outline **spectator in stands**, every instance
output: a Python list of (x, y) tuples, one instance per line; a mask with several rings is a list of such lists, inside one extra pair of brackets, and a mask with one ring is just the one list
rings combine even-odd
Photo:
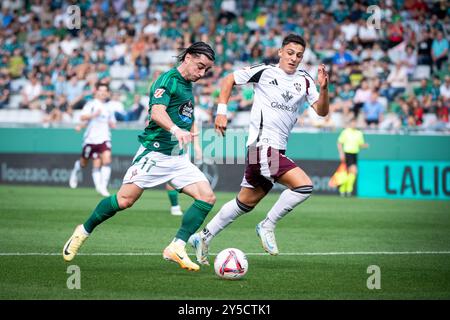
[(358, 117), (360, 109), (362, 108), (365, 102), (369, 100), (371, 95), (372, 91), (369, 87), (367, 80), (362, 80), (361, 85), (356, 91), (355, 95), (353, 99), (354, 104), (353, 108), (353, 112), (355, 117)]
[(9, 106), (10, 94), (11, 90), (10, 89), (10, 85), (9, 76), (5, 74), (0, 73), (0, 109), (6, 108)]
[(448, 76), (445, 76), (445, 81), (440, 87), (440, 95), (443, 99), (444, 103), (446, 103), (450, 102), (450, 75), (446, 75)]
[(442, 66), (443, 63), (447, 61), (449, 48), (449, 43), (447, 39), (443, 37), (443, 33), (442, 31), (438, 31), (437, 33), (437, 37), (433, 40), (431, 54), (433, 62), (433, 71), (440, 70), (441, 70)]
[(407, 70), (402, 61), (400, 60), (396, 62), (395, 66), (390, 73), (385, 84), (385, 88), (382, 91), (381, 95), (385, 96), (389, 101), (393, 101), (397, 95), (405, 92), (408, 82)]
[(31, 74), (29, 80), (23, 89), (21, 93), (22, 97), (22, 101), (20, 105), (20, 108), (36, 109), (40, 107), (40, 103), (39, 98), (41, 94), (42, 90), (42, 86), (40, 81), (35, 74)]
[(406, 50), (406, 51), (401, 57), (401, 59), (406, 67), (408, 79), (411, 80), (414, 74), (416, 66), (417, 66), (417, 55), (412, 45), (407, 45)]
[(353, 62), (353, 58), (351, 54), (347, 51), (346, 52), (346, 47), (344, 43), (342, 43), (340, 47), (338, 52), (336, 52), (332, 59), (333, 64), (337, 65), (340, 67), (344, 67), (348, 64), (352, 62)]
[(378, 93), (376, 90), (373, 90), (370, 97), (370, 100), (365, 102), (363, 106), (363, 110), (365, 121), (367, 126), (371, 128), (377, 128), (379, 124), (383, 119), (384, 108), (382, 104), (380, 103)]

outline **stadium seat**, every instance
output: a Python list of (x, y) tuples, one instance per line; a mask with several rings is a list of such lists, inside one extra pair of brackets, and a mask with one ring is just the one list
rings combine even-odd
[(175, 62), (177, 53), (176, 51), (169, 51), (157, 50), (149, 53), (149, 55), (151, 62), (152, 66), (155, 65), (167, 65), (172, 64)]
[(413, 75), (413, 79), (415, 80), (428, 79), (430, 78), (431, 70), (430, 66), (426, 65), (418, 65), (415, 70)]
[(10, 97), (9, 104), (9, 108), (14, 109), (20, 108), (19, 107), (20, 103), (22, 100), (22, 98), (20, 94), (12, 94)]

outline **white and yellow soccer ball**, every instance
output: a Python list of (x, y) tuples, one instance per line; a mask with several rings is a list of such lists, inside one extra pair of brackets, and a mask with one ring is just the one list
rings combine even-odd
[(216, 257), (214, 262), (214, 266), (215, 272), (220, 278), (232, 280), (240, 279), (247, 273), (248, 269), (248, 261), (246, 256), (241, 250), (234, 248), (228, 248), (221, 251)]

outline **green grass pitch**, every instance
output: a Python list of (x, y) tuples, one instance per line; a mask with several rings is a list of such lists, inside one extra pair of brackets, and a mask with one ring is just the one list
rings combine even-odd
[[(2, 185), (0, 191), (0, 299), (234, 299), (450, 299), (450, 201), (384, 200), (330, 197), (314, 195), (280, 222), (276, 230), (277, 240), (281, 255), (273, 257), (264, 253), (255, 232), (255, 227), (277, 198), (277, 194), (271, 194), (251, 213), (240, 218), (214, 240), (210, 249), (213, 255), (226, 247), (236, 247), (248, 254), (249, 270), (245, 277), (237, 281), (220, 280), (214, 273), (213, 267), (202, 267), (199, 272), (190, 273), (162, 259), (162, 251), (176, 233), (182, 218), (169, 215), (167, 194), (160, 190), (147, 190), (133, 208), (120, 213), (97, 228), (81, 249), (81, 254), (70, 263), (64, 262), (61, 255), (62, 247), (77, 224), (84, 222), (100, 199), (93, 189), (7, 186)], [(67, 289), (67, 280), (72, 275), (66, 272), (70, 265), (79, 266), (81, 275), (81, 289)], [(371, 274), (367, 271), (370, 265), (380, 266), (380, 289), (368, 289), (367, 281)], [(217, 193), (218, 202), (206, 220), (210, 220), (222, 205), (236, 195), (231, 193)], [(180, 195), (181, 206), (186, 209), (192, 201), (186, 196)]]

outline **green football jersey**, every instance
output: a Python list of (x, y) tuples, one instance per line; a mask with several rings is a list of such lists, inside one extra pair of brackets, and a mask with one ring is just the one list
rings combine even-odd
[(160, 76), (153, 84), (150, 90), (149, 113), (149, 124), (138, 138), (139, 142), (148, 150), (155, 151), (168, 155), (179, 155), (184, 153), (184, 150), (179, 148), (178, 141), (170, 132), (163, 129), (151, 119), (152, 105), (166, 105), (166, 111), (171, 119), (179, 128), (190, 131), (194, 120), (194, 99), (192, 89), (192, 83), (184, 79), (180, 73), (176, 68), (173, 68)]

